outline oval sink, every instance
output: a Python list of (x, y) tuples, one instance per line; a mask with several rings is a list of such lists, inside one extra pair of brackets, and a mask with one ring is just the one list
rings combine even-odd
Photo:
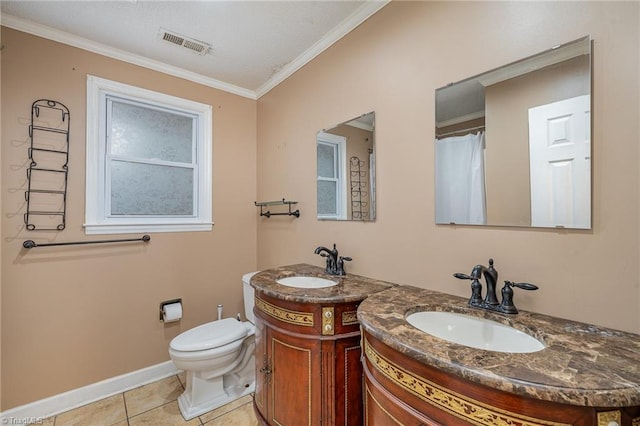
[(445, 340), (470, 347), (491, 351), (514, 353), (528, 353), (540, 351), (545, 348), (544, 344), (530, 335), (509, 326), (490, 320), (452, 312), (424, 311), (408, 315), (406, 319), (411, 325), (426, 333)]
[(291, 287), (304, 288), (322, 288), (334, 286), (339, 282), (319, 277), (309, 276), (293, 276), (291, 277), (281, 278), (276, 280), (277, 283), (283, 285)]

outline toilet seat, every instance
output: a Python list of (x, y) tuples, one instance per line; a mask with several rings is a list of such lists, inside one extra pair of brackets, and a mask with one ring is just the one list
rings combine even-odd
[(223, 346), (235, 341), (242, 339), (248, 334), (248, 329), (242, 323), (233, 318), (224, 319), (204, 324), (189, 330), (175, 337), (170, 343), (170, 348), (175, 351), (186, 352), (203, 351)]

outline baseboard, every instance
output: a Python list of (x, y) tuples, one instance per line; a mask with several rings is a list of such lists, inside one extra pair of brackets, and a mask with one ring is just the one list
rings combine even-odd
[(10, 409), (0, 413), (1, 424), (9, 424), (10, 419), (43, 419), (105, 398), (173, 375), (179, 372), (170, 360), (162, 363), (108, 379), (21, 406)]

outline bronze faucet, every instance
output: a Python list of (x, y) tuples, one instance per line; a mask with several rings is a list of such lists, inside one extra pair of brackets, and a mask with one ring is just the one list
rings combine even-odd
[[(493, 259), (489, 259), (489, 267), (482, 265), (476, 265), (472, 270), (470, 275), (459, 273), (454, 273), (453, 276), (459, 279), (465, 279), (472, 280), (471, 288), (472, 294), (469, 303), (470, 306), (510, 314), (517, 314), (518, 311), (513, 302), (513, 287), (517, 287), (526, 290), (538, 290), (537, 285), (526, 283), (516, 283), (509, 281), (505, 281), (505, 284), (501, 291), (502, 295), (502, 302), (498, 301), (496, 293), (496, 285), (498, 278), (498, 272), (493, 266), (494, 262)], [(482, 297), (482, 285), (479, 281), (483, 275), (487, 285), (487, 292), (483, 301)]]
[(325, 273), (332, 275), (346, 275), (346, 272), (344, 268), (344, 262), (353, 260), (351, 257), (347, 257), (339, 256), (337, 248), (335, 242), (333, 245), (333, 249), (331, 250), (323, 246), (320, 246), (315, 249), (314, 253), (326, 258), (326, 264)]

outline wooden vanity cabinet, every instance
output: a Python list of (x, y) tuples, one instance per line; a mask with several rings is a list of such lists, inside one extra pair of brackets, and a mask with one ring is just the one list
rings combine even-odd
[(359, 324), (355, 315), (360, 302), (338, 303), (302, 303), (276, 299), (256, 290), (254, 311), (256, 324), (256, 385), (254, 404), (258, 419), (262, 424), (289, 426), (316, 425), (363, 425), (362, 372)]
[(458, 426), (473, 424), (483, 426), (503, 425), (524, 426), (640, 426), (640, 407), (590, 407), (569, 405), (519, 396), (468, 381), (424, 364), (395, 350), (367, 332), (363, 332), (363, 357), (365, 384), (364, 394), (365, 404), (364, 424), (374, 426), (399, 425), (435, 425)]

